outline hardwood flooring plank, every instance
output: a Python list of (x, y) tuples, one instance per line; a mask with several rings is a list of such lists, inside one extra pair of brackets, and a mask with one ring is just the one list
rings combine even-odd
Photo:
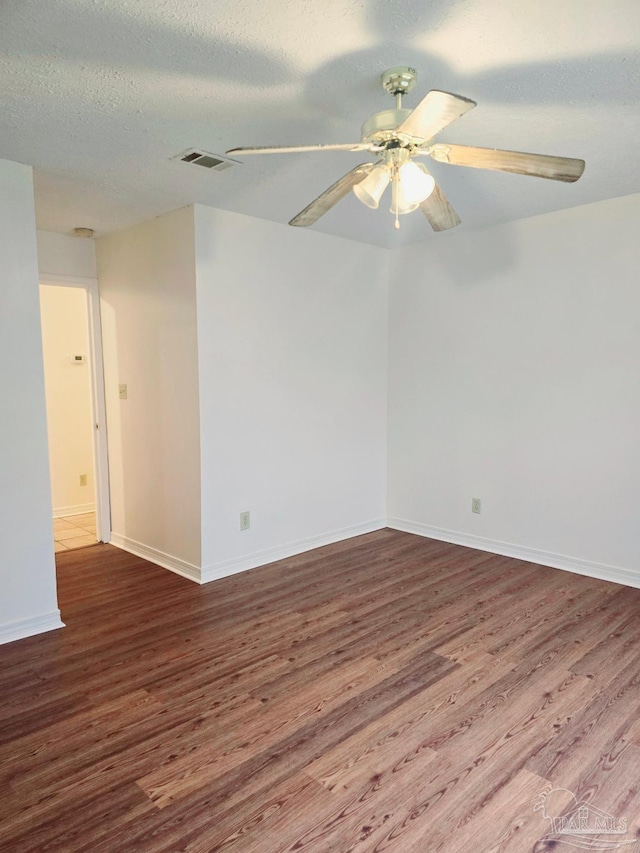
[(582, 674), (595, 680), (602, 685), (609, 683), (616, 675), (637, 657), (640, 646), (640, 616), (635, 608), (633, 613), (630, 617), (626, 609), (622, 612), (620, 622), (606, 636), (590, 649), (571, 667), (576, 674)]
[(158, 806), (163, 807), (210, 782), (215, 789), (219, 801), (230, 800), (237, 794), (238, 780), (245, 780), (245, 788), (255, 791), (279, 781), (281, 773), (301, 770), (318, 753), (348, 737), (372, 719), (400, 704), (408, 698), (443, 677), (456, 666), (451, 662), (429, 653), (414, 663), (349, 699), (316, 720), (306, 721), (291, 734), (270, 747), (230, 769), (219, 773), (218, 768), (207, 763), (198, 767), (196, 772), (190, 768), (172, 774), (168, 779), (163, 771), (158, 778), (153, 776), (140, 780), (140, 786)]
[(636, 660), (628, 665), (603, 689), (599, 689), (571, 720), (569, 725), (563, 726), (552, 740), (543, 746), (526, 766), (529, 770), (554, 782), (563, 774), (575, 775), (574, 767), (580, 766), (587, 756), (599, 755), (605, 744), (623, 737), (629, 726), (629, 720), (637, 720), (640, 715), (640, 670)]
[[(300, 829), (291, 826), (289, 836), (278, 842), (278, 850), (282, 853), (317, 851), (349, 851), (370, 849), (376, 838), (382, 839), (396, 826), (396, 838), (402, 841), (402, 833), (397, 831), (406, 821), (408, 810), (404, 806), (405, 798), (405, 786), (415, 790), (421, 786), (429, 773), (430, 763), (436, 759), (436, 754), (430, 751), (423, 751), (418, 761), (397, 764), (372, 774), (359, 789), (351, 789), (336, 796), (330, 812), (317, 820), (315, 816)], [(259, 853), (259, 839), (255, 846), (247, 849), (247, 853)], [(404, 775), (402, 786), (398, 785), (395, 778), (400, 772)]]
[(438, 652), (454, 659), (460, 656), (474, 652), (485, 652), (495, 655), (507, 654), (510, 645), (539, 627), (546, 614), (550, 613), (553, 618), (560, 608), (565, 580), (558, 572), (559, 577), (555, 577), (543, 585), (536, 584), (533, 588), (528, 590), (528, 594), (513, 602), (509, 610), (502, 610), (476, 624), (475, 628), (461, 638), (453, 637), (439, 647)]
[(150, 712), (161, 707), (145, 690), (138, 690), (110, 702), (95, 706), (50, 724), (43, 721), (38, 731), (12, 740), (0, 747), (0, 779), (12, 780), (12, 768), (19, 766), (22, 775), (31, 767), (36, 767), (50, 761), (58, 754), (67, 754), (72, 743), (74, 748), (86, 748), (88, 744), (96, 742), (117, 732), (122, 728), (148, 718)]
[(224, 738), (202, 739), (200, 745), (196, 746), (181, 758), (172, 754), (154, 770), (136, 781), (158, 807), (164, 807), (174, 800), (202, 787), (210, 780), (217, 779), (243, 763), (248, 757), (272, 747), (293, 732), (328, 713), (359, 687), (361, 682), (380, 681), (386, 674), (375, 660), (365, 659), (356, 666), (337, 667), (324, 678), (315, 682), (312, 689), (306, 690), (304, 702), (295, 694), (275, 704), (258, 698), (250, 719), (243, 719), (240, 727), (230, 729)]
[(67, 628), (0, 647), (0, 850), (15, 853), (286, 853), (502, 853), (539, 848), (548, 826), (530, 801), (541, 785), (563, 786), (594, 807), (628, 819), (631, 840), (640, 827), (640, 684), (636, 659), (640, 641), (640, 592), (525, 562), (384, 529), (200, 587), (106, 544), (57, 556), (60, 607)]
[(306, 767), (305, 771), (332, 792), (348, 788), (359, 775), (366, 774), (372, 761), (377, 761), (378, 750), (387, 750), (388, 746), (394, 745), (396, 758), (400, 757), (400, 744), (425, 741), (427, 728), (431, 733), (439, 721), (449, 720), (453, 712), (461, 706), (465, 706), (491, 683), (495, 683), (510, 665), (499, 661), (493, 661), (490, 667), (483, 661), (476, 665), (472, 663), (450, 673), (426, 691), (417, 694), (336, 746), (326, 751)]
[[(582, 686), (578, 678), (572, 676), (570, 680), (543, 692), (539, 696), (521, 697), (519, 715), (513, 714), (507, 729), (498, 731), (494, 722), (492, 733), (489, 721), (472, 736), (472, 732), (457, 742), (450, 741), (446, 747), (435, 750), (442, 765), (434, 765), (436, 772), (426, 788), (417, 795), (412, 792), (409, 803), (411, 810), (429, 816), (430, 822), (443, 833), (453, 835), (479, 811), (485, 808), (492, 812), (492, 800), (509, 781), (523, 769), (526, 759), (535, 750), (538, 740), (550, 737), (555, 722), (565, 709), (573, 707), (580, 700)], [(428, 738), (423, 745), (430, 744)]]
[(9, 785), (15, 796), (4, 807), (10, 813), (14, 801), (19, 808), (34, 805), (34, 813), (42, 805), (41, 790), (52, 789), (66, 797), (85, 789), (103, 790), (115, 781), (119, 784), (136, 782), (138, 777), (165, 762), (176, 761), (198, 749), (203, 740), (208, 743), (215, 739), (218, 748), (223, 748), (233, 736), (233, 729), (228, 730), (224, 725), (244, 720), (258, 710), (259, 703), (248, 695), (241, 696), (205, 715), (192, 716), (185, 709), (148, 716), (140, 725), (131, 728), (125, 727), (115, 735), (86, 746), (71, 747), (60, 756), (13, 776)]
[(182, 853), (229, 853), (233, 850), (244, 849), (256, 835), (262, 839), (263, 849), (267, 849), (265, 838), (272, 836), (281, 839), (277, 829), (290, 823), (296, 825), (309, 811), (321, 808), (323, 802), (330, 802), (330, 796), (313, 780), (303, 774), (297, 774), (290, 777), (267, 792), (263, 798), (253, 801), (225, 816), (201, 813), (196, 820), (167, 820), (167, 810), (157, 811), (148, 816), (145, 826), (128, 827), (116, 834), (93, 843), (87, 849), (95, 853), (110, 853), (114, 850), (126, 849), (127, 845), (138, 853), (175, 853), (178, 849)]
[[(520, 770), (492, 799), (490, 808), (480, 810), (454, 833), (450, 834), (443, 850), (447, 853), (467, 853), (471, 850), (483, 851), (483, 853), (513, 853), (513, 851), (531, 851), (547, 829), (547, 824), (539, 813), (534, 811), (534, 807), (542, 790), (547, 786), (548, 782), (540, 777), (525, 770)], [(570, 799), (566, 796), (563, 802), (569, 805)]]
[(111, 787), (99, 792), (78, 792), (72, 797), (53, 797), (48, 810), (36, 819), (30, 809), (25, 809), (20, 818), (0, 823), (2, 849), (17, 853), (70, 853), (79, 849), (89, 827), (98, 824), (104, 833), (124, 820), (138, 819), (151, 810), (152, 806), (135, 785)]
[[(601, 809), (619, 819), (624, 819), (627, 824), (626, 837), (640, 839), (640, 785), (638, 781), (638, 775), (640, 764), (640, 747), (625, 740), (612, 740), (599, 756), (592, 756), (590, 766), (580, 767), (578, 777), (571, 782), (571, 789), (577, 800), (592, 803)], [(640, 840), (636, 843), (640, 849)]]

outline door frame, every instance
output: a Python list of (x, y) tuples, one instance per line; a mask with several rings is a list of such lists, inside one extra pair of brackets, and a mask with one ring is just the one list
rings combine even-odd
[(97, 537), (99, 541), (109, 542), (111, 538), (111, 525), (106, 408), (102, 339), (98, 283), (97, 279), (44, 273), (39, 276), (40, 285), (71, 287), (84, 289), (87, 296), (87, 313), (89, 336), (92, 410), (94, 428), (93, 437)]

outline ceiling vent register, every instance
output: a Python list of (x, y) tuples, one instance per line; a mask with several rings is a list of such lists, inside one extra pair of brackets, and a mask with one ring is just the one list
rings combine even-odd
[(188, 164), (197, 165), (210, 170), (217, 171), (223, 171), (239, 163), (238, 161), (222, 155), (208, 152), (201, 149), (189, 149), (177, 155), (173, 159), (178, 159)]

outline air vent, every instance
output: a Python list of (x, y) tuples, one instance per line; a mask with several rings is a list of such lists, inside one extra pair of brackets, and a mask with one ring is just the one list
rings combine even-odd
[(203, 167), (210, 170), (222, 171), (240, 162), (221, 155), (207, 152), (200, 149), (188, 149), (171, 159), (179, 159), (183, 162)]

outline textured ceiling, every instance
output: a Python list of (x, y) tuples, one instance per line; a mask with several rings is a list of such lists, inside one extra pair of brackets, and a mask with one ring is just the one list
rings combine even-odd
[[(574, 185), (431, 163), (432, 171), (469, 229), (640, 191), (640, 164), (634, 149), (640, 130), (640, 3), (636, 0), (430, 0), (106, 0), (5, 0), (0, 6), (0, 157), (35, 166), (38, 227), (66, 233), (76, 226), (93, 227), (98, 234), (118, 229), (195, 201), (283, 223), (365, 156), (347, 153), (258, 156), (220, 174), (170, 159), (189, 146), (220, 153), (234, 146), (359, 141), (361, 122), (370, 114), (394, 105), (379, 85), (379, 74), (387, 67), (405, 63), (418, 69), (418, 86), (405, 105), (412, 106), (432, 87), (476, 99), (478, 107), (442, 134), (444, 141), (579, 157), (588, 161), (584, 177)], [(433, 234), (420, 213), (404, 217), (398, 233), (386, 208), (371, 212), (350, 195), (314, 226), (315, 230), (385, 246), (448, 236)]]

